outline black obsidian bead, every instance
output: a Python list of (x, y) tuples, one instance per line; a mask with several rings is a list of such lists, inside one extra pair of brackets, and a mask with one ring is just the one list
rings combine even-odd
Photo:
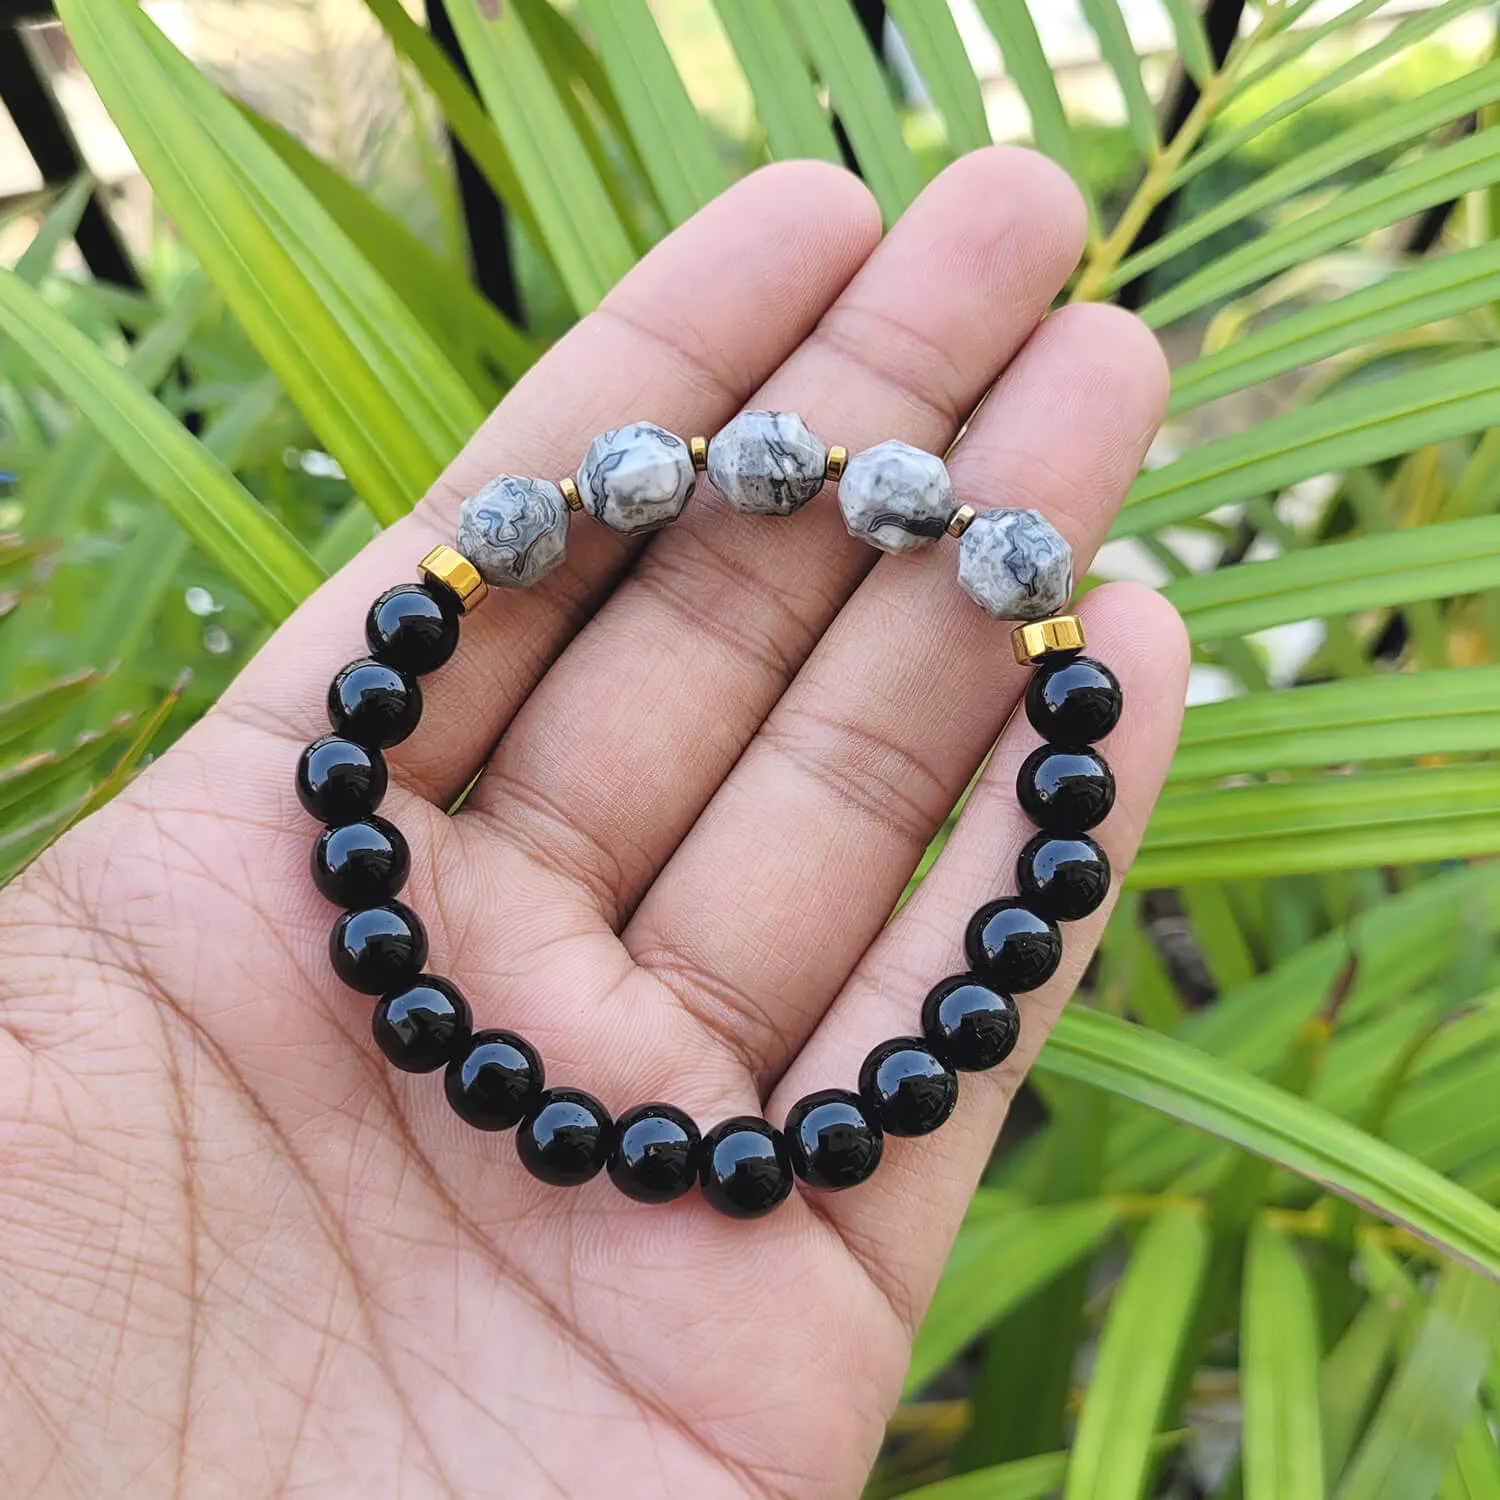
[(793, 1185), (793, 1171), (784, 1136), (763, 1119), (741, 1115), (720, 1123), (705, 1134), (700, 1149), (700, 1182), (705, 1199), (718, 1211), (733, 1218), (750, 1219), (769, 1213), (788, 1197)]
[(604, 1167), (613, 1147), (614, 1128), (609, 1114), (598, 1100), (580, 1089), (558, 1089), (546, 1091), (518, 1128), (515, 1147), (522, 1163), (533, 1176), (555, 1186), (577, 1185), (588, 1181)]
[(1122, 710), (1122, 693), (1117, 679), (1106, 666), (1094, 659), (1081, 655), (1041, 665), (1030, 679), (1025, 698), (1026, 715), (1033, 726), (1047, 741), (1064, 744), (1088, 744), (1103, 738), (1116, 726)]
[(883, 1152), (883, 1132), (871, 1119), (859, 1095), (843, 1090), (829, 1089), (806, 1096), (793, 1105), (788, 1114), (783, 1133), (795, 1174), (817, 1189), (837, 1190), (855, 1186), (870, 1177), (878, 1166)]
[(373, 812), (383, 799), (388, 783), (388, 772), (380, 751), (331, 733), (320, 738), (305, 748), (297, 764), (295, 783), (298, 799), (308, 812), (325, 823), (334, 824), (356, 821)]
[(653, 1103), (635, 1107), (620, 1116), (615, 1126), (615, 1142), (607, 1164), (608, 1174), (620, 1192), (640, 1202), (657, 1203), (672, 1201), (690, 1190), (697, 1178), (700, 1133), (690, 1117), (672, 1105)]
[(954, 1069), (980, 1072), (998, 1064), (1013, 1051), (1020, 1033), (1019, 1009), (1011, 996), (988, 985), (970, 973), (943, 980), (929, 992), (922, 1007), (922, 1024), (926, 1041), (936, 1055)]
[(1020, 898), (1008, 897), (989, 902), (974, 912), (965, 933), (965, 949), (971, 968), (1011, 995), (1035, 989), (1052, 977), (1060, 962), (1063, 949), (1059, 929), (1053, 921), (1031, 910)]
[(480, 1130), (499, 1131), (516, 1127), (538, 1102), (544, 1086), (543, 1062), (531, 1044), (517, 1034), (501, 1030), (484, 1030), (471, 1034), (466, 1047), (448, 1063), (444, 1079), (445, 1094), (453, 1110), (467, 1123)]
[(407, 583), (385, 591), (372, 605), (366, 619), (366, 637), (372, 657), (404, 674), (415, 675), (430, 673), (445, 664), (452, 655), (459, 640), (459, 612), (451, 594), (437, 592), (421, 584)]
[(471, 1022), (470, 1008), (462, 994), (448, 980), (424, 973), (411, 986), (381, 998), (375, 1008), (371, 1027), (378, 1046), (391, 1063), (406, 1072), (427, 1073), (447, 1064), (468, 1044)]
[(414, 982), (426, 961), (428, 946), (425, 930), (417, 915), (401, 903), (393, 901), (382, 905), (343, 912), (335, 922), (330, 938), (330, 956), (336, 974), (347, 986), (369, 995), (389, 994)]
[(325, 828), (315, 843), (310, 860), (314, 883), (324, 896), (339, 905), (352, 908), (378, 905), (397, 895), (406, 882), (410, 867), (409, 849), (403, 835), (392, 823), (373, 814), (361, 821)]
[(408, 737), (417, 726), (422, 710), (422, 695), (418, 683), (392, 667), (367, 657), (349, 663), (335, 675), (328, 692), (328, 717), (335, 732), (361, 744), (387, 749)]
[(1109, 814), (1115, 799), (1114, 777), (1104, 759), (1091, 748), (1045, 745), (1032, 752), (1021, 766), (1017, 781), (1018, 802), (1031, 820), (1044, 830), (1061, 833), (1082, 833), (1096, 826)]
[(897, 1038), (878, 1045), (867, 1057), (860, 1071), (860, 1093), (874, 1121), (888, 1134), (900, 1136), (920, 1136), (934, 1131), (949, 1118), (958, 1099), (958, 1078), (949, 1066), (939, 1059), (923, 1040), (916, 1038)]
[(1107, 896), (1110, 883), (1110, 866), (1104, 851), (1087, 835), (1058, 836), (1044, 832), (1035, 836), (1018, 855), (1018, 882), (1024, 899), (1037, 910), (1059, 920), (1077, 920), (1095, 911)]

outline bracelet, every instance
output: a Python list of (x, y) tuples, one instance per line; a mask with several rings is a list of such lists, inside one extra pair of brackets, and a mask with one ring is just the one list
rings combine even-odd
[[(880, 1164), (885, 1136), (921, 1136), (938, 1129), (956, 1107), (959, 1072), (992, 1069), (1015, 1049), (1021, 1024), (1014, 995), (1038, 988), (1054, 974), (1063, 956), (1059, 922), (1084, 918), (1102, 904), (1111, 883), (1108, 857), (1089, 835), (1114, 805), (1114, 776), (1094, 745), (1118, 723), (1123, 695), (1111, 670), (1087, 656), (1081, 620), (1061, 613), (1072, 592), (1071, 549), (1039, 512), (958, 505), (942, 459), (894, 440), (856, 454), (822, 444), (795, 414), (749, 410), (714, 437), (683, 440), (650, 423), (633, 423), (595, 438), (576, 475), (557, 482), (502, 474), (462, 503), (455, 547), (438, 546), (419, 562), (419, 579), (381, 593), (365, 619), (369, 654), (340, 669), (327, 692), (331, 732), (305, 748), (298, 762), (295, 789), (304, 808), (325, 825), (312, 850), (311, 869), (318, 891), (343, 908), (330, 935), (331, 964), (346, 986), (375, 998), (373, 1038), (391, 1064), (413, 1074), (443, 1070), (447, 1100), (463, 1121), (484, 1131), (516, 1130), (517, 1156), (534, 1177), (556, 1186), (585, 1183), (604, 1169), (621, 1192), (641, 1202), (671, 1202), (698, 1184), (712, 1207), (734, 1218), (757, 1218), (783, 1202), (795, 1182), (832, 1191), (864, 1182)], [(1021, 621), (1011, 636), (1016, 661), (1036, 668), (1025, 692), (1025, 712), (1045, 741), (1018, 771), (1017, 800), (1039, 830), (1017, 857), (1018, 895), (990, 901), (973, 914), (963, 939), (969, 970), (936, 983), (921, 1005), (921, 1034), (883, 1041), (862, 1062), (856, 1091), (826, 1088), (794, 1103), (781, 1130), (760, 1117), (734, 1116), (702, 1134), (687, 1113), (667, 1103), (644, 1103), (615, 1116), (583, 1089), (546, 1086), (543, 1061), (529, 1042), (510, 1030), (473, 1029), (470, 1006), (452, 981), (424, 971), (429, 948), (421, 919), (397, 899), (409, 872), (409, 848), (396, 826), (376, 814), (389, 780), (382, 752), (411, 735), (423, 709), (418, 677), (442, 667), (457, 647), (461, 619), (496, 587), (528, 587), (562, 562), (570, 513), (583, 510), (622, 533), (650, 532), (677, 518), (704, 470), (736, 512), (790, 515), (833, 481), (847, 530), (886, 552), (910, 552), (946, 534), (959, 539), (959, 584), (993, 616)]]

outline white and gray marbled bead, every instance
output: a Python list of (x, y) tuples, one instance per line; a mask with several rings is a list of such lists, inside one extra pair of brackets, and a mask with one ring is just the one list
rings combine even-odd
[(559, 486), (546, 480), (501, 474), (465, 500), (460, 508), (456, 545), (489, 585), (521, 589), (535, 583), (560, 564), (565, 552), (568, 524), (568, 510)]
[(838, 500), (848, 532), (887, 552), (902, 553), (926, 546), (942, 535), (957, 505), (944, 462), (936, 456), (898, 440), (889, 440), (851, 456), (839, 483)]
[(1065, 608), (1073, 590), (1073, 566), (1071, 548), (1053, 526), (1035, 509), (997, 509), (980, 512), (959, 539), (958, 579), (961, 587), (995, 619), (1024, 621), (1045, 618)]
[(650, 422), (635, 422), (601, 434), (593, 440), (575, 477), (584, 505), (595, 518), (619, 532), (630, 533), (650, 531), (675, 521), (692, 492), (696, 478), (688, 446), (681, 438)]
[(708, 448), (707, 473), (734, 511), (746, 514), (790, 515), (816, 496), (824, 481), (828, 447), (793, 413), (758, 410), (743, 411), (713, 438)]

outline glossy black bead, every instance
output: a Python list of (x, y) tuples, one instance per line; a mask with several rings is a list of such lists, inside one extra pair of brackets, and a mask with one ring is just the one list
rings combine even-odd
[(385, 819), (372, 815), (359, 821), (325, 828), (313, 846), (310, 863), (314, 883), (323, 895), (342, 907), (361, 907), (379, 905), (397, 895), (406, 882), (410, 867), (409, 847), (399, 829)]
[(622, 1193), (640, 1202), (659, 1203), (674, 1200), (690, 1190), (697, 1178), (700, 1133), (690, 1116), (668, 1104), (646, 1104), (630, 1109), (616, 1120), (615, 1143), (607, 1164), (609, 1176)]
[(1109, 892), (1110, 866), (1104, 851), (1087, 835), (1060, 836), (1044, 832), (1035, 836), (1018, 855), (1018, 882), (1024, 899), (1035, 909), (1058, 920), (1077, 920), (1096, 910)]
[(1034, 911), (1018, 898), (1008, 897), (989, 902), (974, 912), (965, 933), (965, 949), (971, 968), (998, 987), (1014, 995), (1040, 987), (1056, 972), (1063, 953), (1062, 937), (1056, 923)]
[(424, 973), (409, 987), (381, 998), (375, 1008), (371, 1028), (378, 1046), (391, 1063), (406, 1072), (423, 1073), (445, 1066), (468, 1046), (472, 1016), (465, 998), (448, 980)]
[(533, 1176), (554, 1186), (580, 1185), (595, 1176), (605, 1165), (614, 1144), (614, 1128), (610, 1115), (596, 1098), (579, 1089), (557, 1089), (546, 1091), (518, 1128), (515, 1147), (522, 1163)]
[(1048, 741), (1064, 744), (1089, 744), (1106, 736), (1116, 726), (1122, 710), (1122, 693), (1117, 679), (1105, 665), (1091, 658), (1080, 655), (1041, 665), (1032, 676), (1025, 697), (1026, 714), (1033, 727)]
[(746, 1219), (762, 1216), (777, 1207), (791, 1193), (794, 1177), (784, 1136), (763, 1119), (742, 1115), (719, 1123), (704, 1136), (699, 1154), (699, 1178), (704, 1197), (714, 1209), (730, 1217)]
[(466, 1047), (448, 1063), (444, 1079), (445, 1094), (453, 1110), (467, 1123), (480, 1130), (499, 1131), (516, 1127), (537, 1104), (544, 1088), (544, 1063), (533, 1046), (517, 1034), (501, 1030), (483, 1030), (470, 1035)]
[(335, 972), (345, 984), (362, 993), (379, 995), (393, 992), (413, 983), (426, 961), (428, 946), (425, 929), (415, 913), (398, 901), (342, 913), (335, 923), (330, 938), (330, 956)]
[(860, 1093), (873, 1119), (887, 1135), (922, 1136), (940, 1127), (952, 1113), (958, 1098), (958, 1076), (939, 1058), (923, 1040), (916, 1038), (897, 1038), (876, 1046), (860, 1068)]
[(1115, 800), (1115, 781), (1105, 760), (1091, 748), (1045, 745), (1032, 752), (1021, 766), (1017, 780), (1017, 800), (1030, 819), (1044, 830), (1061, 833), (1083, 833), (1099, 824), (1109, 813)]
[(1013, 1051), (1020, 1033), (1019, 1009), (1011, 996), (984, 983), (975, 975), (967, 974), (944, 979), (927, 994), (922, 1009), (922, 1025), (926, 1041), (936, 1055), (954, 1069), (979, 1072), (994, 1067)]
[(295, 779), (296, 793), (303, 807), (316, 818), (328, 824), (351, 822), (366, 817), (378, 807), (387, 789), (388, 773), (381, 751), (329, 733), (306, 747), (299, 758)]
[(366, 619), (366, 637), (372, 657), (408, 675), (426, 674), (444, 665), (452, 655), (459, 640), (459, 612), (451, 596), (445, 589), (441, 594), (421, 584), (407, 583), (385, 591), (372, 605)]
[(335, 732), (362, 744), (386, 749), (406, 739), (417, 726), (422, 710), (422, 694), (416, 681), (391, 667), (367, 657), (349, 663), (335, 675), (328, 692), (328, 717)]
[(806, 1096), (791, 1107), (783, 1131), (794, 1172), (811, 1186), (829, 1191), (853, 1187), (872, 1176), (883, 1153), (883, 1134), (858, 1095), (841, 1089), (826, 1089)]

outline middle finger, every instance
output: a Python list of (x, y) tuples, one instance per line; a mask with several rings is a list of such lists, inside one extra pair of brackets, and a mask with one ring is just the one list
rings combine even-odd
[[(791, 518), (736, 518), (717, 495), (695, 501), (684, 518), (653, 542), (626, 581), (543, 680), (507, 733), (468, 804), (524, 849), (583, 884), (612, 926), (621, 922), (674, 850), (876, 554), (848, 536), (827, 493)], [(967, 156), (933, 182), (850, 282), (811, 336), (749, 404), (799, 412), (824, 439), (854, 448), (893, 436), (938, 451), (1032, 329), (1075, 264), (1085, 225), (1076, 189), (1053, 164), (1029, 152), (999, 147)], [(621, 421), (652, 414), (621, 410)]]

